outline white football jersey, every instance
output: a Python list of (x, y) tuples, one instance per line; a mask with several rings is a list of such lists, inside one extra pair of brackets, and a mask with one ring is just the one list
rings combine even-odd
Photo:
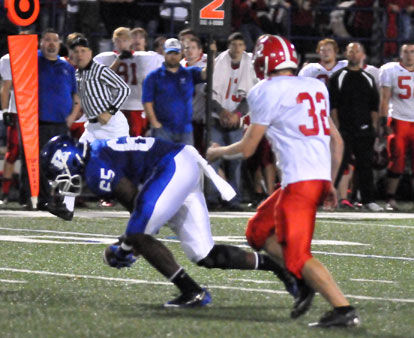
[[(141, 99), (142, 95), (142, 84), (146, 76), (152, 71), (160, 67), (164, 61), (164, 57), (156, 52), (150, 51), (135, 51), (132, 58), (121, 60), (120, 66), (116, 72), (128, 85), (131, 89), (131, 93), (120, 108), (122, 110), (144, 110)], [(119, 53), (112, 51), (110, 52), (103, 52), (94, 57), (94, 61), (105, 65), (109, 67), (115, 60), (119, 54)]]
[[(10, 58), (9, 54), (5, 54), (0, 60), (0, 75), (3, 80), (10, 81), (12, 80), (12, 76), (10, 62)], [(17, 112), (15, 100), (14, 91), (12, 90), (10, 94), (10, 97), (8, 111), (12, 113), (16, 113)]]
[(322, 82), (312, 78), (288, 76), (275, 76), (260, 82), (248, 93), (248, 101), (251, 113), (251, 123), (268, 126), (266, 136), (270, 140), (277, 159), (277, 165), (282, 173), (282, 187), (295, 182), (318, 179), (323, 180), (331, 180), (331, 167), (329, 117), (329, 95), (326, 87)]
[(326, 84), (324, 85), (327, 85), (330, 77), (334, 72), (338, 70), (347, 66), (347, 60), (341, 60), (337, 62), (337, 63), (333, 68), (329, 69), (327, 69), (319, 63), (310, 63), (303, 67), (300, 71), (298, 75), (301, 76), (315, 78), (320, 80)]
[(391, 62), (384, 65), (380, 69), (380, 85), (382, 86), (391, 88), (391, 95), (389, 107), (389, 116), (404, 121), (414, 122), (414, 72), (411, 72), (406, 69), (398, 62)]

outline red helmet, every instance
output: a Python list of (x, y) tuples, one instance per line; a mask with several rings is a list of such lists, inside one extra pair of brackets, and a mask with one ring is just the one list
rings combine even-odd
[(257, 42), (254, 51), (253, 62), (257, 77), (261, 79), (269, 75), (271, 71), (291, 68), (296, 69), (298, 66), (297, 54), (294, 46), (290, 41), (283, 37), (274, 35), (262, 35)]

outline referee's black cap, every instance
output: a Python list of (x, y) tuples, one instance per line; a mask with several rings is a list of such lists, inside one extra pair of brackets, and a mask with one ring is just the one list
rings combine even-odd
[(87, 39), (83, 37), (79, 37), (74, 40), (73, 41), (69, 47), (69, 48), (73, 50), (75, 47), (79, 46), (83, 47), (90, 48), (90, 47), (89, 43)]

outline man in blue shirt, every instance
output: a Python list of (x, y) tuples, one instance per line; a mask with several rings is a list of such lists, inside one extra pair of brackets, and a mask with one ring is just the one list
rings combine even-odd
[[(40, 149), (54, 136), (68, 132), (69, 128), (72, 124), (80, 115), (80, 101), (77, 94), (75, 72), (74, 68), (67, 62), (59, 57), (60, 38), (57, 32), (52, 29), (47, 29), (42, 34), (40, 42), (40, 49), (38, 52), (38, 71), (39, 85), (38, 89), (39, 111), (39, 145)], [(28, 209), (33, 207), (41, 210), (45, 210), (49, 201), (50, 192), (49, 183), (40, 169), (40, 186), (39, 197), (37, 206), (32, 206), (30, 199), (30, 192), (25, 161), (22, 161), (21, 179), (22, 203), (27, 205)]]
[(172, 38), (167, 40), (164, 45), (165, 55), (165, 61), (163, 65), (149, 74), (144, 81), (142, 100), (145, 112), (151, 125), (153, 137), (165, 139), (170, 141), (193, 145), (192, 122), (192, 115), (193, 111), (192, 102), (195, 85), (205, 81), (207, 77), (206, 68), (191, 67), (185, 68), (180, 65), (181, 55), (181, 43), (176, 39)]

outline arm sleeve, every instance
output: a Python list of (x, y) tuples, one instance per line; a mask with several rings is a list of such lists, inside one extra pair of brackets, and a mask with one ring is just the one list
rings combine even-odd
[(379, 93), (375, 84), (374, 85), (372, 88), (371, 102), (370, 106), (370, 110), (373, 111), (378, 111), (379, 109)]
[(122, 78), (113, 71), (107, 67), (105, 67), (102, 73), (101, 79), (105, 82), (111, 87), (117, 90), (112, 100), (112, 106), (119, 109), (129, 95), (131, 91), (129, 87)]
[(379, 73), (379, 85), (381, 86), (388, 87), (392, 87), (391, 78), (388, 69), (381, 67)]
[(189, 69), (191, 71), (193, 78), (194, 84), (196, 84), (206, 82), (202, 79), (201, 74), (202, 68), (193, 66), (195, 67), (186, 68)]

